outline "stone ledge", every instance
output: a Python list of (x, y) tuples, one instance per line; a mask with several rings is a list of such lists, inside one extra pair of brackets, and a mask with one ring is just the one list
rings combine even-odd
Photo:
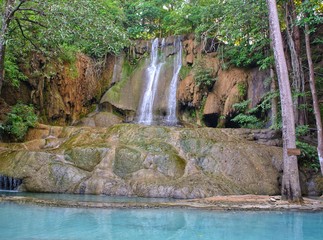
[(305, 211), (316, 212), (323, 211), (323, 198), (312, 199), (308, 198), (304, 198), (304, 202), (301, 204), (296, 204), (281, 200), (279, 196), (253, 195), (232, 195), (230, 196), (217, 196), (208, 198), (188, 200), (177, 200), (173, 202), (161, 202), (157, 203), (145, 202), (95, 202), (73, 201), (38, 199), (38, 198), (15, 196), (0, 196), (0, 202), (8, 202), (20, 204), (29, 204), (43, 206), (79, 208), (141, 208), (139, 209), (148, 208), (176, 208), (199, 209), (204, 210), (247, 211)]

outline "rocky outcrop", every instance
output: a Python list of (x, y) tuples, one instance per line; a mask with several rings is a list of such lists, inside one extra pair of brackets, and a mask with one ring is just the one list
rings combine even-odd
[(41, 125), (29, 132), (25, 143), (17, 144), (0, 144), (0, 174), (16, 178), (23, 179), (22, 188), (27, 191), (44, 192), (59, 192), (156, 197), (194, 198), (218, 195), (243, 194), (279, 194), (279, 183), (282, 160), (282, 149), (278, 147), (266, 146), (238, 137), (238, 133), (223, 129), (200, 128), (196, 129), (155, 126), (143, 126), (131, 124), (122, 124), (107, 128), (67, 127), (52, 127)]
[[(189, 35), (184, 38), (183, 46), (185, 55), (183, 59), (183, 65), (187, 74), (181, 81), (178, 88), (178, 100), (182, 106), (181, 114), (185, 114), (186, 109), (190, 110), (194, 109), (199, 112), (206, 126), (215, 127), (230, 127), (230, 119), (235, 116), (236, 112), (233, 105), (247, 99), (250, 99), (249, 108), (252, 108), (261, 102), (262, 98), (269, 89), (265, 83), (269, 76), (268, 71), (261, 71), (257, 68), (252, 69), (236, 68), (222, 69), (223, 60), (221, 62), (217, 52), (218, 42), (214, 39), (205, 39), (200, 42), (196, 42), (193, 35)], [(210, 73), (210, 75), (215, 81), (214, 86), (208, 89), (202, 86), (198, 86), (196, 82), (196, 72), (199, 67)], [(185, 115), (181, 119), (185, 121)], [(202, 119), (196, 119), (199, 121)]]
[(195, 83), (194, 79), (194, 75), (192, 73), (187, 76), (181, 81), (180, 82), (178, 88), (178, 99), (181, 104), (190, 106), (191, 107), (199, 107), (200, 102), (202, 98), (202, 95), (199, 88)]
[(39, 114), (43, 122), (54, 122), (61, 125), (70, 124), (79, 119), (81, 115), (88, 113), (91, 109), (91, 104), (99, 100), (104, 92), (110, 85), (113, 72), (114, 61), (114, 56), (108, 56), (105, 60), (100, 63), (96, 62), (92, 59), (82, 54), (77, 54), (75, 61), (63, 63), (51, 60), (50, 62), (40, 55), (36, 54), (30, 57), (30, 64), (22, 70), (29, 79), (20, 83), (19, 90), (9, 85), (5, 85), (1, 97), (10, 105), (16, 104), (18, 99), (23, 103), (34, 104), (39, 111)]
[(215, 84), (212, 90), (208, 95), (203, 112), (204, 115), (215, 115), (214, 121), (219, 123), (217, 125), (224, 128), (226, 117), (233, 111), (233, 104), (237, 103), (243, 100), (246, 94), (247, 85), (249, 76), (248, 71), (240, 69), (231, 69), (227, 71), (220, 70), (218, 75), (218, 79)]
[(133, 116), (136, 111), (137, 110), (141, 95), (141, 90), (145, 72), (144, 70), (148, 67), (148, 64), (144, 59), (139, 61), (137, 65), (132, 65), (125, 60), (122, 66), (121, 75), (116, 83), (105, 93), (99, 103), (103, 105), (108, 104), (122, 111), (126, 116), (128, 112), (133, 113), (127, 115)]

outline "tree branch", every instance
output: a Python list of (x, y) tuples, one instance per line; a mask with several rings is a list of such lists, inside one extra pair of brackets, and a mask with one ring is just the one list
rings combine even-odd
[(18, 10), (23, 11), (31, 11), (37, 13), (42, 16), (45, 16), (45, 13), (42, 11), (36, 9), (30, 8), (21, 8)]
[(23, 37), (33, 45), (36, 49), (41, 50), (37, 47), (39, 46), (37, 46), (33, 43), (31, 39), (26, 36), (23, 30), (20, 22), (19, 19), (15, 19), (17, 23), (21, 33)]
[(8, 15), (5, 21), (7, 25), (8, 23), (9, 25), (9, 23), (12, 19), (16, 11), (17, 12), (20, 8), (27, 0), (21, 0), (16, 7), (12, 9), (12, 10)]
[(20, 18), (21, 21), (24, 21), (39, 25), (40, 26), (45, 28), (48, 27), (43, 24), (39, 22), (32, 20), (28, 18)]

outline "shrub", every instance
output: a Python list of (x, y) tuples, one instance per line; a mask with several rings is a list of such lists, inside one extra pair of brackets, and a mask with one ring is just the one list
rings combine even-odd
[(12, 107), (11, 111), (8, 115), (7, 119), (4, 125), (3, 126), (4, 131), (18, 140), (22, 140), (30, 127), (34, 127), (37, 122), (38, 119), (36, 113), (35, 115), (34, 109), (32, 105), (27, 105), (20, 103), (19, 103)]
[(211, 89), (213, 86), (216, 80), (217, 79), (212, 76), (212, 69), (208, 69), (203, 67), (199, 65), (195, 67), (195, 82), (197, 86), (206, 87), (207, 89)]
[(313, 146), (307, 143), (299, 141), (296, 141), (296, 146), (301, 150), (301, 154), (298, 158), (299, 164), (307, 168), (312, 169), (316, 171), (319, 171), (320, 167), (320, 165), (317, 152), (316, 147)]
[(263, 122), (255, 116), (241, 113), (232, 119), (233, 122), (237, 122), (241, 127), (245, 128), (249, 128), (254, 129), (263, 128), (264, 126)]

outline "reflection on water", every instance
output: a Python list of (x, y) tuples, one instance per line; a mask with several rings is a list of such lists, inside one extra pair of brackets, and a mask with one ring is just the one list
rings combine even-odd
[(11, 203), (0, 203), (0, 239), (26, 239), (64, 239), (80, 239), (137, 240), (166, 240), (176, 239), (194, 240), (198, 239), (241, 240), (267, 240), (271, 239), (280, 240), (318, 240), (323, 238), (323, 213), (279, 212), (223, 212), (176, 209), (92, 209), (58, 208), (18, 205)]

